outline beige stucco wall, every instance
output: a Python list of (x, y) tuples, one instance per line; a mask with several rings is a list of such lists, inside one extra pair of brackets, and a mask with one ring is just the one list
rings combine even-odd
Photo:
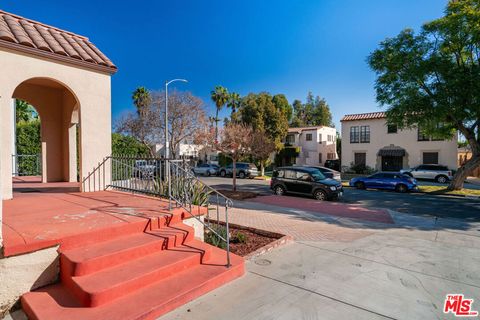
[[(403, 148), (407, 151), (408, 161), (404, 164), (404, 168), (414, 167), (423, 163), (423, 152), (438, 152), (439, 156), (439, 164), (446, 165), (452, 169), (457, 169), (457, 137), (455, 136), (452, 140), (440, 141), (418, 141), (417, 136), (417, 129), (401, 130), (394, 134), (387, 133), (387, 128), (385, 119), (377, 119), (373, 120), (347, 121), (342, 122), (342, 147), (341, 160), (342, 166), (349, 166), (354, 160), (354, 154), (357, 152), (366, 152), (366, 165), (378, 170), (382, 169), (378, 167), (377, 154), (378, 150), (386, 146), (395, 145)], [(364, 125), (370, 125), (370, 143), (350, 143), (350, 127), (355, 126), (361, 126)]]
[(73, 140), (73, 129), (67, 130), (72, 125), (71, 121), (60, 122), (59, 118), (66, 118), (71, 114), (71, 110), (64, 109), (59, 113), (53, 105), (61, 105), (73, 108), (73, 99), (77, 99), (79, 106), (80, 137), (81, 145), (80, 151), (81, 177), (86, 176), (103, 158), (111, 153), (111, 90), (110, 75), (95, 71), (22, 54), (4, 49), (0, 49), (0, 116), (1, 144), (0, 161), (3, 199), (8, 199), (12, 197), (11, 182), (11, 156), (13, 152), (10, 147), (3, 147), (12, 145), (12, 136), (10, 132), (12, 125), (12, 115), (11, 100), (17, 87), (24, 81), (34, 78), (45, 78), (52, 79), (64, 85), (72, 94), (58, 88), (42, 89), (42, 97), (38, 97), (39, 103), (45, 105), (43, 114), (39, 110), (42, 123), (42, 140), (50, 139), (50, 146), (46, 146), (47, 155), (61, 153), (63, 157), (53, 157), (60, 160), (59, 166), (47, 162), (47, 168), (51, 175), (52, 180), (70, 181), (74, 175), (66, 169), (73, 165), (72, 160), (64, 155), (72, 151), (71, 144)]
[(58, 277), (59, 272), (59, 268), (57, 246), (27, 254), (6, 258), (0, 258), (0, 320), (5, 312), (9, 310), (22, 294), (36, 288), (55, 282)]

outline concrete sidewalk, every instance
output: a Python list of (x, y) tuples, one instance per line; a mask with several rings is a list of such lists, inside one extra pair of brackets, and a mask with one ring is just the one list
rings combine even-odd
[(314, 214), (310, 212), (294, 212), (290, 209), (242, 202), (244, 208), (233, 211), (231, 217), (247, 223), (259, 223), (258, 227), (280, 229), (284, 232), (296, 232), (296, 243), (277, 249), (248, 263), (246, 276), (190, 303), (164, 316), (161, 320), (186, 319), (260, 319), (454, 319), (453, 315), (443, 315), (443, 305), (446, 293), (461, 293), (476, 300), (473, 306), (475, 310), (480, 310), (480, 223), (451, 219), (439, 219), (413, 216), (396, 212), (390, 212), (395, 224), (385, 224)]

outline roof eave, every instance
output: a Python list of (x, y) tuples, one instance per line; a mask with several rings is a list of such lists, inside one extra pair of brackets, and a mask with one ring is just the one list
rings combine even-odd
[(45, 58), (56, 61), (62, 62), (73, 65), (78, 66), (112, 75), (118, 71), (118, 67), (111, 67), (95, 64), (81, 60), (76, 59), (71, 57), (59, 55), (51, 52), (43, 51), (37, 49), (14, 43), (0, 39), (0, 47), (29, 54), (32, 55)]

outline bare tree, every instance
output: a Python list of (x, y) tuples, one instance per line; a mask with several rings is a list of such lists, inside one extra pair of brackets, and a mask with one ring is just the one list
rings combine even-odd
[[(180, 143), (189, 140), (194, 142), (197, 137), (207, 125), (208, 121), (205, 113), (203, 101), (189, 92), (173, 91), (168, 95), (169, 109), (168, 115), (169, 125), (170, 154), (174, 158), (178, 157), (177, 153)], [(144, 112), (141, 116), (137, 113), (131, 113), (120, 119), (117, 123), (116, 130), (133, 136), (146, 145), (149, 149), (151, 154), (154, 155), (154, 146), (158, 143), (164, 143), (164, 129), (165, 95), (163, 91), (155, 91), (151, 93), (151, 98), (149, 106), (144, 108)]]
[[(180, 143), (187, 141), (193, 142), (197, 141), (197, 137), (208, 124), (208, 122), (203, 101), (189, 92), (177, 91), (169, 92), (168, 98), (169, 112), (168, 111), (169, 129), (169, 135), (170, 153), (174, 159), (178, 156), (178, 150)], [(152, 107), (160, 116), (160, 126), (164, 131), (164, 117), (165, 95), (164, 91), (152, 92)], [(163, 134), (160, 141), (164, 142)]]
[(253, 131), (252, 128), (244, 124), (236, 123), (230, 123), (225, 126), (221, 132), (220, 140), (215, 143), (215, 148), (226, 156), (232, 159), (233, 171), (233, 191), (236, 191), (236, 163), (244, 157), (252, 154)]
[(265, 166), (267, 165), (271, 155), (276, 149), (275, 143), (270, 139), (267, 136), (264, 131), (254, 131), (252, 139), (252, 157), (256, 160), (260, 162), (261, 176), (264, 176), (265, 172)]

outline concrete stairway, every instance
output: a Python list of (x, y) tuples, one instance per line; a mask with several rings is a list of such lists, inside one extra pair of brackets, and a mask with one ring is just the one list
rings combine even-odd
[(175, 215), (168, 219), (156, 218), (150, 221), (148, 229), (143, 232), (134, 232), (95, 243), (82, 245), (60, 251), (60, 283), (27, 293), (21, 299), (23, 309), (30, 319), (123, 319), (153, 319), (244, 274), (244, 260), (236, 255), (231, 255), (232, 267), (226, 268), (226, 252), (195, 239), (193, 228), (183, 224), (180, 216)]

